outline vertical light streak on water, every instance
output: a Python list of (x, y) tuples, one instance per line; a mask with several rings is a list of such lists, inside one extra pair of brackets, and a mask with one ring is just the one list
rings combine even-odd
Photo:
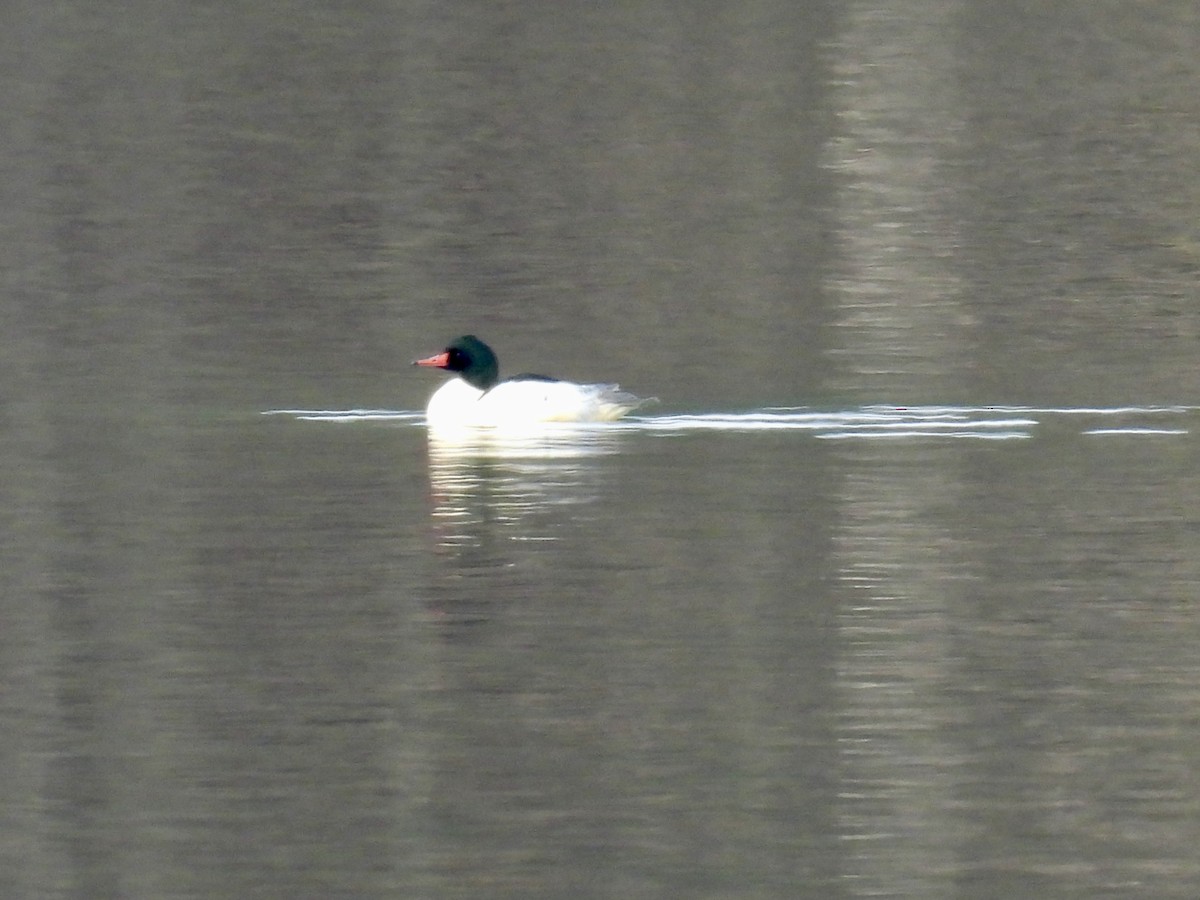
[[(1021, 414), (928, 409), (876, 410), (878, 421), (852, 421), (818, 436), (844, 440), (847, 454), (877, 455), (870, 465), (851, 465), (841, 505), (845, 526), (836, 539), (848, 596), (841, 621), (843, 655), (837, 676), (844, 698), (840, 735), (843, 776), (839, 807), (849, 894), (938, 897), (939, 874), (954, 867), (956, 834), (946, 812), (952, 805), (954, 751), (926, 698), (946, 679), (946, 607), (945, 536), (922, 514), (926, 505), (957, 491), (952, 473), (914, 466), (887, 480), (876, 476), (919, 441), (957, 439), (1017, 439), (1032, 436), (1037, 418)], [(952, 54), (953, 5), (918, 1), (901, 12), (874, 7), (851, 7), (835, 52), (840, 126), (828, 149), (829, 164), (841, 183), (834, 213), (841, 260), (826, 289), (839, 312), (828, 353), (840, 366), (830, 379), (833, 389), (874, 397), (905, 397), (918, 387), (960, 396), (973, 363), (972, 324), (954, 254), (963, 239), (943, 200), (956, 188), (952, 173), (966, 125), (957, 92)], [(910, 556), (911, 547), (926, 548), (920, 558)]]
[[(945, 40), (949, 7), (926, 1), (899, 13), (876, 9), (853, 12), (836, 48), (834, 97), (838, 101), (840, 125), (825, 154), (839, 187), (834, 213), (840, 262), (827, 281), (837, 314), (829, 355), (838, 364), (829, 387), (881, 397), (904, 396), (912, 385), (942, 384), (947, 392), (962, 390), (962, 373), (971, 367), (971, 318), (963, 302), (963, 284), (955, 263), (955, 248), (962, 245), (958, 219), (949, 215), (944, 201), (953, 182), (950, 177), (966, 128), (957, 100), (950, 41)], [(914, 44), (928, 51), (917, 58), (910, 50)]]
[(954, 864), (956, 828), (951, 814), (960, 754), (951, 741), (939, 690), (955, 676), (946, 668), (954, 656), (948, 612), (965, 581), (954, 569), (954, 537), (938, 529), (932, 507), (953, 502), (959, 488), (952, 466), (904, 465), (905, 446), (848, 444), (852, 473), (844, 482), (840, 503), (843, 525), (835, 537), (836, 566), (844, 589), (839, 618), (841, 651), (836, 676), (841, 697), (838, 736), (841, 771), (838, 808), (841, 836), (846, 844), (846, 872), (854, 895), (935, 896), (936, 874)]

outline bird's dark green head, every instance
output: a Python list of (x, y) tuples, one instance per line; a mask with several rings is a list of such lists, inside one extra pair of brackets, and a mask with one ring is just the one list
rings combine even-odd
[(473, 335), (465, 335), (457, 338), (447, 345), (443, 352), (427, 359), (418, 360), (416, 364), (436, 367), (459, 374), (466, 382), (481, 390), (488, 390), (499, 381), (499, 371), (497, 358), (489, 346)]

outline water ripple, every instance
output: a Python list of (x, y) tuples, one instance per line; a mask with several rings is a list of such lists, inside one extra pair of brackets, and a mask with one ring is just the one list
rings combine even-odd
[[(505, 429), (471, 430), (465, 443), (528, 449), (531, 440), (542, 441), (551, 436), (556, 442), (593, 441), (601, 433), (638, 432), (669, 435), (700, 431), (736, 432), (786, 431), (808, 432), (821, 439), (955, 439), (1020, 440), (1032, 437), (1036, 428), (1062, 418), (1103, 418), (1104, 425), (1083, 426), (1078, 433), (1091, 436), (1128, 435), (1180, 436), (1190, 434), (1189, 420), (1200, 407), (1179, 405), (1100, 407), (1037, 407), (1015, 406), (970, 407), (934, 406), (896, 407), (873, 405), (842, 411), (818, 410), (805, 407), (769, 407), (753, 411), (635, 416), (613, 423), (538, 426), (535, 432), (510, 433)], [(425, 424), (421, 411), (369, 409), (331, 410), (279, 409), (266, 411), (262, 414), (288, 416), (298, 420), (336, 423), (383, 422), (417, 426)], [(1162, 422), (1171, 418), (1183, 421)]]

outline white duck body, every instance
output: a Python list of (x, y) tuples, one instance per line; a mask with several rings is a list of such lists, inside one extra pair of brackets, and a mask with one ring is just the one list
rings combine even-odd
[(471, 385), (459, 377), (442, 385), (431, 397), (426, 410), (427, 424), (433, 428), (462, 427), (485, 427), (490, 428), (523, 427), (538, 423), (581, 423), (611, 421), (619, 418), (644, 402), (611, 384), (582, 384), (553, 380), (520, 378), (501, 382), (485, 391)]
[(458, 375), (436, 391), (427, 405), (426, 418), (430, 428), (524, 428), (537, 423), (589, 423), (615, 420), (646, 402), (621, 390), (614, 384), (579, 384), (537, 375), (526, 374), (500, 381), (498, 363), (492, 350), (475, 336), (467, 335), (454, 340), (442, 353), (416, 361), (415, 365), (440, 368)]

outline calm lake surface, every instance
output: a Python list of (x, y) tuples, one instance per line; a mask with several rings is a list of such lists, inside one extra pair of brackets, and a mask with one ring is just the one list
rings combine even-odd
[[(1200, 197), (1200, 23), (1193, 3), (1022, 7), (920, 0), (735, 6), (260, 3), (242, 8), (135, 3), (118, 14), (75, 1), (2, 14), (0, 445), (0, 895), (13, 898), (1194, 897), (1200, 895)], [(515, 440), (431, 441), (420, 412), (443, 376), (407, 365), (467, 331), (489, 340), (506, 369), (620, 383), (659, 402), (620, 424)]]

